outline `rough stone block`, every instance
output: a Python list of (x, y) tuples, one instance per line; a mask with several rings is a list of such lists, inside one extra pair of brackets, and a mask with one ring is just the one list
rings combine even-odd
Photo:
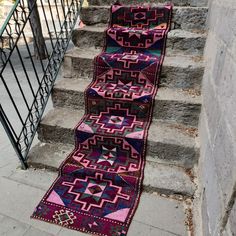
[(223, 216), (224, 212), (223, 200), (222, 193), (220, 188), (216, 170), (213, 153), (212, 152), (212, 148), (210, 145), (206, 148), (206, 152), (204, 155), (204, 166), (202, 166), (201, 174), (202, 176), (203, 187), (205, 190), (205, 201), (204, 205), (205, 207), (204, 209), (202, 205), (202, 209), (203, 215), (207, 213), (209, 221), (208, 225), (209, 226), (205, 225), (206, 230), (208, 228), (210, 235), (214, 235), (219, 228), (220, 220)]
[(211, 74), (206, 73), (204, 76), (202, 88), (202, 99), (203, 101), (202, 106), (205, 112), (206, 116), (206, 120), (209, 130), (209, 135), (210, 141), (213, 145), (214, 141), (215, 133), (216, 133), (219, 121), (221, 117), (221, 109), (219, 105), (218, 97), (216, 93), (214, 88), (215, 88), (211, 81)]
[(219, 126), (216, 135), (215, 141), (213, 147), (213, 151), (212, 156), (214, 159), (215, 164), (218, 183), (223, 194), (223, 200), (222, 204), (226, 207), (231, 197), (235, 181), (236, 181), (236, 155), (234, 143), (230, 134), (228, 128), (224, 119), (223, 118), (219, 124)]
[(229, 218), (229, 225), (230, 225), (229, 227), (232, 234), (234, 236), (236, 235), (236, 201), (235, 199), (234, 205), (231, 211)]

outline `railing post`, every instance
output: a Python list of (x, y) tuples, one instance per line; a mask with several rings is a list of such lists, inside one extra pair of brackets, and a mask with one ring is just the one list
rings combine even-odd
[(0, 103), (0, 120), (8, 136), (8, 138), (9, 138), (16, 153), (21, 163), (22, 169), (26, 170), (28, 168), (27, 164), (24, 159), (21, 152), (18, 148), (18, 146), (16, 142), (8, 125), (6, 121), (5, 117), (4, 113), (5, 114), (1, 105)]

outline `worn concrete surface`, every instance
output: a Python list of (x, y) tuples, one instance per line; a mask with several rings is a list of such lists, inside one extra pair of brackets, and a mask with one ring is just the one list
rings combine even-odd
[[(160, 86), (172, 88), (191, 89), (198, 91), (200, 90), (201, 83), (204, 70), (204, 66), (202, 62), (201, 58), (194, 56), (187, 56), (179, 55), (177, 56), (165, 57), (164, 62), (162, 68), (160, 82)], [(68, 51), (65, 57), (64, 64), (64, 77), (69, 78), (88, 78), (91, 80), (93, 76), (93, 61), (94, 57), (102, 51), (100, 49), (96, 49), (93, 47), (89, 48), (75, 48)]]
[[(193, 31), (197, 32), (201, 32), (205, 30), (205, 23), (208, 10), (206, 7), (174, 7), (173, 12), (172, 25), (172, 29), (179, 29)], [(110, 6), (90, 6), (87, 8), (83, 8), (81, 12), (81, 18), (82, 20), (86, 25), (103, 24), (103, 25), (108, 23)]]
[[(0, 236), (48, 236), (87, 235), (82, 233), (65, 229), (58, 226), (31, 219), (30, 216), (36, 206), (56, 177), (57, 173), (42, 169), (38, 170), (32, 168), (25, 171), (20, 169), (18, 160), (10, 144), (1, 127), (0, 129), (1, 143), (0, 174), (0, 185), (1, 189), (0, 200)], [(178, 235), (184, 236), (189, 234), (184, 222), (189, 220), (185, 212), (187, 206), (184, 201), (175, 200), (170, 198), (162, 197), (156, 194), (143, 193), (141, 199), (140, 204), (134, 218), (129, 231), (128, 236), (138, 235), (157, 236), (174, 236)]]
[[(168, 34), (166, 49), (166, 56), (178, 54), (190, 55), (196, 55), (201, 56), (205, 45), (206, 35), (202, 34), (194, 33), (182, 30), (171, 30)], [(75, 46), (82, 48), (91, 47), (99, 48), (103, 47), (104, 41), (104, 32), (106, 27), (91, 26), (87, 26), (80, 29), (76, 29), (73, 31), (72, 40)]]
[[(172, 2), (175, 6), (207, 6), (207, 0), (172, 0), (168, 2)], [(158, 0), (160, 1), (152, 0), (132, 0), (121, 0), (120, 2), (124, 4), (137, 4), (137, 2), (142, 4), (145, 3), (154, 3), (158, 2), (160, 3), (164, 3), (167, 1), (165, 0)], [(92, 5), (110, 5), (115, 2), (113, 1), (115, 0), (88, 0), (89, 4)]]
[[(147, 161), (145, 166), (144, 183), (144, 187), (145, 191), (150, 192), (156, 191), (160, 193), (169, 194), (180, 194), (186, 196), (193, 196), (196, 187), (184, 169), (173, 166), (162, 164), (158, 162), (154, 157), (147, 156)], [(73, 145), (68, 145), (61, 143), (40, 143), (32, 149), (30, 153), (28, 162), (31, 168), (45, 168), (53, 171), (57, 171), (60, 165), (65, 158), (73, 151), (74, 147)], [(175, 179), (175, 181), (172, 180)]]
[[(173, 124), (161, 121), (162, 120), (153, 121), (149, 130), (147, 154), (153, 157), (164, 161), (170, 164), (175, 164), (187, 168), (191, 168), (197, 162), (198, 158), (198, 149), (195, 143), (195, 138), (190, 134), (186, 128), (177, 126)], [(76, 125), (81, 118), (84, 112), (62, 108), (56, 108), (48, 113), (42, 121), (39, 128), (38, 132), (39, 138), (42, 142), (58, 142), (70, 144), (74, 144), (74, 134), (73, 130)]]
[[(0, 186), (1, 190), (0, 199), (0, 235), (22, 235), (26, 236), (45, 235), (84, 235), (84, 234), (61, 228), (57, 226), (34, 220), (29, 218), (37, 204), (55, 178), (56, 174), (47, 170), (38, 170), (30, 169), (26, 171), (22, 171), (19, 167), (19, 163), (1, 127), (0, 134), (0, 145), (1, 149), (0, 168)], [(131, 225), (128, 236), (141, 235), (154, 236), (170, 236), (175, 235), (184, 236), (189, 234), (186, 228), (186, 222), (191, 225), (190, 216), (185, 214), (186, 205), (185, 202), (167, 198), (163, 198), (156, 194), (144, 193), (141, 198), (140, 204), (137, 212)], [(162, 124), (155, 125), (151, 134), (150, 139), (154, 141), (150, 143), (148, 147), (151, 155), (147, 158), (153, 162), (173, 164), (186, 167), (192, 167), (198, 158), (198, 152), (195, 147), (194, 138), (189, 136), (182, 127), (173, 127), (173, 124), (167, 124), (160, 121)], [(184, 172), (176, 167), (158, 165), (151, 163), (155, 166), (147, 165), (146, 186), (151, 181), (155, 182), (155, 188), (163, 191), (167, 191), (185, 194), (192, 192), (194, 187), (190, 184), (188, 179)], [(191, 59), (186, 59), (193, 62), (192, 64), (184, 63), (185, 59), (181, 62), (175, 59), (174, 64), (181, 69), (175, 72), (167, 67), (162, 68), (168, 74), (170, 70), (171, 76), (167, 76), (166, 83), (174, 86), (178, 84), (195, 87), (195, 84), (200, 84), (201, 78), (197, 76), (202, 73), (202, 65), (196, 68), (196, 65), (201, 64), (197, 60)], [(81, 114), (74, 116), (70, 119), (69, 113), (64, 113), (63, 118), (60, 116), (52, 120), (56, 125), (52, 131), (52, 136), (59, 135), (63, 136), (69, 135), (73, 138), (72, 128), (80, 118)], [(202, 14), (198, 8), (195, 12), (191, 14), (192, 8), (183, 14), (189, 15), (194, 14), (194, 19), (187, 19), (192, 24), (189, 28), (179, 21), (176, 21), (175, 27), (181, 27), (192, 30), (197, 19), (202, 22), (201, 18)], [(68, 124), (60, 132), (60, 126), (67, 116)], [(181, 15), (181, 11), (187, 11), (188, 9), (180, 9), (175, 13)], [(87, 52), (87, 58), (91, 61), (92, 54)], [(60, 154), (67, 155), (66, 150), (62, 150)], [(49, 150), (48, 155), (53, 154), (53, 150)], [(186, 0), (184, 4), (189, 4), (190, 0)], [(181, 79), (177, 79), (180, 73), (182, 75)], [(48, 126), (46, 132), (51, 132)], [(17, 70), (22, 70), (16, 65)], [(53, 165), (55, 160), (50, 160)], [(168, 67), (173, 68), (172, 63)], [(59, 160), (55, 163), (59, 166)], [(151, 172), (156, 175), (149, 175)], [(162, 180), (157, 181), (160, 177)], [(186, 82), (179, 82), (186, 80)]]
[(209, 32), (205, 52), (206, 68), (203, 83), (202, 95), (203, 99), (203, 105), (201, 117), (200, 132), (201, 148), (200, 171), (199, 175), (201, 178), (202, 198), (203, 234), (212, 236), (224, 234), (228, 236), (236, 235), (235, 221), (236, 217), (235, 213), (236, 187), (236, 98), (235, 94), (236, 86), (236, 82), (235, 78), (236, 72), (236, 58), (235, 54), (236, 50), (236, 7), (235, 0), (227, 0), (223, 1), (215, 0), (209, 0), (209, 11), (208, 24)]
[[(201, 107), (201, 99), (199, 95), (189, 93), (188, 91), (184, 91), (180, 89), (160, 88), (156, 96), (155, 101), (153, 113), (153, 119), (160, 119), (175, 122), (179, 124), (192, 126), (197, 127), (198, 125), (199, 115)], [(55, 107), (69, 108), (77, 110), (84, 110), (84, 92), (90, 83), (90, 81), (82, 79), (63, 79), (56, 84), (53, 91), (52, 95), (52, 99)]]

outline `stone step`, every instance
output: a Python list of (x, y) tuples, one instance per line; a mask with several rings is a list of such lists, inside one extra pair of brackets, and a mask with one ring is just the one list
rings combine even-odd
[[(205, 30), (207, 13), (209, 8), (205, 7), (174, 7), (173, 12), (172, 25), (172, 29), (179, 29), (192, 31), (201, 32)], [(81, 18), (83, 22), (87, 25), (93, 25), (98, 24), (102, 25), (106, 24), (107, 25), (109, 20), (110, 14), (110, 6), (88, 6), (90, 7), (82, 8), (81, 14)]]
[[(198, 126), (199, 117), (201, 106), (201, 96), (194, 96), (185, 91), (174, 89), (164, 88), (160, 88), (156, 95), (155, 104), (153, 112), (153, 117), (156, 119), (160, 119), (175, 122), (179, 124), (191, 126), (196, 127)], [(90, 81), (82, 79), (62, 79), (55, 85), (52, 94), (53, 103), (55, 107), (69, 108), (77, 110), (84, 110), (84, 92), (88, 85), (89, 85)]]
[[(199, 6), (204, 7), (202, 6), (207, 6), (207, 0), (171, 0), (167, 2), (171, 2), (175, 5), (173, 6)], [(164, 3), (167, 1), (165, 0), (137, 0), (120, 0), (120, 3), (125, 4), (137, 4), (137, 1), (139, 4), (148, 3)], [(114, 0), (88, 0), (89, 5), (95, 5), (99, 6), (104, 5), (110, 5), (114, 3), (116, 1)]]
[[(191, 168), (197, 163), (199, 155), (199, 149), (196, 145), (195, 138), (192, 132), (192, 130), (182, 126), (178, 126), (171, 123), (164, 122), (160, 120), (156, 120), (152, 122), (149, 131), (148, 140), (147, 155), (152, 157), (157, 160), (163, 163), (171, 164), (182, 167), (187, 168)], [(83, 116), (83, 111), (79, 110), (74, 110), (63, 108), (55, 108), (48, 113), (42, 120), (38, 129), (38, 137), (41, 142), (57, 142), (69, 144), (74, 144), (74, 128)]]
[[(195, 186), (188, 175), (183, 168), (161, 164), (156, 162), (152, 157), (147, 156), (146, 160), (144, 180), (144, 191), (156, 191), (160, 193), (167, 194), (179, 194), (187, 196), (193, 196), (195, 190)], [(53, 171), (57, 171), (60, 165), (65, 159), (74, 149), (74, 145), (68, 145), (61, 143), (40, 143), (34, 146), (30, 152), (28, 162), (29, 166), (36, 168), (45, 168)]]
[[(204, 49), (206, 38), (206, 34), (199, 34), (186, 31), (177, 29), (178, 30), (173, 30), (168, 33), (168, 37), (166, 47), (166, 56), (171, 55), (179, 54), (192, 55), (202, 55)], [(104, 38), (105, 32), (104, 34), (105, 27), (93, 26), (86, 26), (86, 27), (79, 29), (74, 30), (73, 33), (72, 40), (75, 46), (82, 48), (88, 48), (92, 47), (99, 48), (103, 47), (104, 43)]]
[[(201, 83), (204, 71), (204, 67), (202, 61), (200, 57), (190, 57), (177, 55), (170, 57), (166, 56), (162, 67), (160, 85), (172, 88), (191, 89), (200, 91)], [(85, 48), (81, 49), (79, 48), (75, 48), (68, 51), (65, 56), (64, 60), (63, 69), (63, 73), (64, 77), (71, 78), (93, 78), (93, 58), (101, 52), (101, 49), (89, 48)]]

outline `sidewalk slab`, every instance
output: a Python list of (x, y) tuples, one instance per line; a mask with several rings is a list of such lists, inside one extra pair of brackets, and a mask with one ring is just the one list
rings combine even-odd
[(3, 216), (2, 219), (0, 217), (0, 235), (3, 236), (23, 236), (26, 231), (27, 231), (30, 226), (26, 224), (20, 222), (16, 220), (12, 219), (8, 217)]
[[(44, 231), (39, 230), (33, 227), (30, 227), (27, 231), (23, 236), (54, 236), (54, 234), (50, 234)], [(9, 236), (11, 236), (10, 234)]]
[(187, 229), (185, 225), (186, 218), (184, 206), (183, 202), (171, 199), (172, 198), (165, 198), (154, 194), (142, 193), (139, 205), (136, 213), (133, 219), (137, 221), (143, 223), (171, 233), (183, 236), (187, 236), (188, 234)]
[(1, 191), (0, 198), (0, 214), (7, 216), (21, 222), (22, 223), (29, 224), (40, 230), (56, 235), (60, 231), (60, 227), (36, 220), (30, 219), (30, 215), (31, 216), (35, 208), (45, 193), (45, 191), (27, 185), (21, 184), (3, 177), (1, 177), (0, 180)]

